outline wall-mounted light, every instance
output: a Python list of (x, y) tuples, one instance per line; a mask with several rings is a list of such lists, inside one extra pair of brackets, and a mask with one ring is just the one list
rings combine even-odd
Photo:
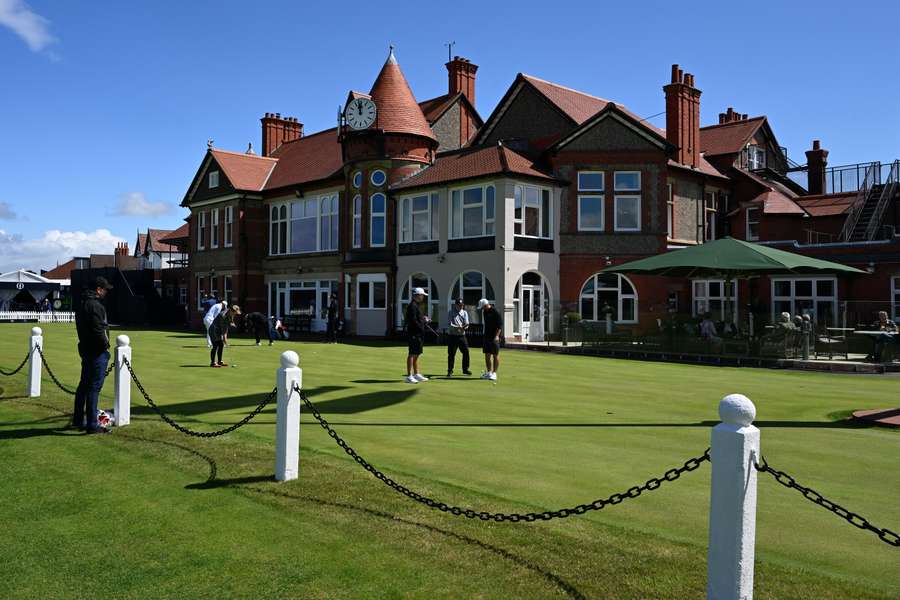
[(303, 273), (303, 268), (302, 266), (298, 266), (297, 269), (297, 273)]
[(871, 274), (875, 272), (875, 266), (874, 262), (869, 262), (866, 268), (866, 271)]

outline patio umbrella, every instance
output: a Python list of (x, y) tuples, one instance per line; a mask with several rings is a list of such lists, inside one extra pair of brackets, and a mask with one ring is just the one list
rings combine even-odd
[(840, 264), (727, 237), (721, 239), (610, 267), (601, 272), (606, 273), (659, 275), (663, 276), (708, 279), (723, 279), (727, 282), (737, 279), (747, 279), (755, 276), (766, 275), (811, 274), (824, 272), (852, 274), (868, 274), (858, 269)]
[(728, 280), (746, 278), (762, 275), (795, 274), (807, 274), (825, 272), (832, 272), (852, 274), (866, 274), (866, 272), (847, 266), (732, 238), (728, 237), (720, 239), (603, 269), (604, 273), (661, 275), (665, 276), (709, 279), (716, 278)]

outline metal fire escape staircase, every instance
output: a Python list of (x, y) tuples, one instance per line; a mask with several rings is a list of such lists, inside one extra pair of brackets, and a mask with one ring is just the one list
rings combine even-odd
[(870, 241), (874, 239), (880, 228), (886, 207), (900, 192), (900, 160), (895, 160), (891, 166), (887, 182), (881, 183), (881, 163), (877, 162), (871, 164), (868, 168), (852, 208), (843, 226), (840, 239), (846, 242), (855, 242)]

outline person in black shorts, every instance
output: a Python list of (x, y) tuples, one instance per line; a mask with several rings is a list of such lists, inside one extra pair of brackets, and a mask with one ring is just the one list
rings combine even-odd
[(500, 345), (500, 341), (502, 333), (502, 323), (500, 315), (491, 302), (483, 298), (478, 302), (478, 307), (482, 312), (483, 334), (483, 351), (485, 358), (486, 371), (482, 378), (497, 382), (497, 372), (500, 362), (499, 357)]
[(407, 374), (405, 378), (406, 383), (415, 384), (429, 380), (419, 372), (418, 358), (423, 353), (423, 336), (426, 324), (430, 319), (423, 314), (419, 305), (427, 295), (421, 287), (413, 288), (412, 300), (406, 308), (405, 319), (408, 341)]

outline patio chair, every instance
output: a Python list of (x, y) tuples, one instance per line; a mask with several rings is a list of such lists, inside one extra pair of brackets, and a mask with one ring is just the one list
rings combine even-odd
[(828, 355), (829, 360), (833, 359), (834, 355), (843, 355), (845, 361), (848, 357), (847, 342), (846, 336), (842, 335), (834, 335), (828, 332), (827, 329), (822, 329), (814, 335), (814, 354), (816, 359), (819, 359), (819, 354)]

